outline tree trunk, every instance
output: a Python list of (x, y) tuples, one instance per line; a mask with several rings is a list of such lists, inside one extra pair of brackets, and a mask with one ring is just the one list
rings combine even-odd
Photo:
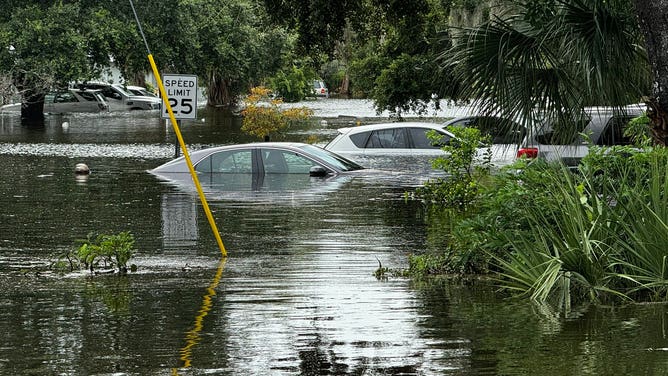
[(212, 73), (209, 78), (209, 81), (207, 87), (207, 104), (210, 106), (231, 106), (233, 103), (233, 99), (230, 94), (229, 87), (229, 82), (216, 74)]
[(44, 126), (44, 115), (43, 111), (44, 107), (44, 93), (37, 93), (31, 90), (27, 90), (23, 95), (21, 107), (21, 120), (22, 124), (31, 126)]
[(668, 21), (668, 0), (635, 0), (635, 8), (640, 28), (645, 40), (645, 46), (652, 71), (653, 79), (651, 97), (646, 99), (648, 107), (648, 115), (651, 120), (651, 128), (654, 144), (666, 146), (668, 142)]

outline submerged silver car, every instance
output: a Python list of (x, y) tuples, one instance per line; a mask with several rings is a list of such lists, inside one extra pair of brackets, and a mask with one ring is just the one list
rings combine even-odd
[(45, 96), (44, 103), (44, 112), (49, 113), (61, 113), (84, 112), (94, 112), (109, 111), (109, 105), (99, 90), (92, 90), (70, 89), (69, 90), (49, 93)]
[(632, 142), (624, 134), (624, 129), (631, 120), (643, 114), (646, 109), (645, 105), (635, 104), (620, 108), (606, 107), (589, 107), (584, 109), (583, 117), (576, 124), (576, 128), (560, 127), (553, 121), (545, 121), (527, 134), (517, 152), (517, 157), (540, 158), (550, 161), (559, 161), (569, 167), (576, 167), (588, 153), (591, 145), (603, 146), (628, 145)]
[[(264, 142), (213, 147), (189, 153), (191, 161), (201, 183), (206, 189), (215, 191), (282, 190), (301, 190), (342, 175), (347, 175), (366, 172), (363, 167), (354, 162), (316, 146), (302, 143), (274, 142)], [(193, 183), (184, 157), (180, 157), (148, 171), (163, 180), (182, 186), (192, 187)]]
[[(55, 91), (47, 93), (44, 98), (44, 103), (43, 112), (52, 114), (73, 113), (88, 113), (105, 112), (109, 111), (109, 104), (99, 90), (81, 89), (69, 89), (67, 90)], [(21, 111), (21, 103), (15, 103), (0, 107), (0, 111), (7, 112)]]

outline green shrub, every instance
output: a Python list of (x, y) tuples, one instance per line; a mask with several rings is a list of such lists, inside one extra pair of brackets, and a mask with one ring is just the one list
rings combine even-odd
[[(427, 202), (440, 204), (446, 207), (464, 210), (476, 200), (480, 191), (480, 183), (489, 175), (490, 167), (490, 156), (488, 152), (481, 160), (479, 156), (479, 149), (489, 144), (489, 138), (481, 135), (479, 130), (475, 128), (454, 127), (449, 130), (456, 136), (441, 148), (447, 155), (436, 158), (433, 163), (433, 168), (445, 171), (445, 177), (429, 181), (416, 191), (416, 196)], [(435, 144), (441, 141), (434, 131), (430, 136)]]
[(304, 99), (308, 95), (310, 95), (312, 85), (303, 70), (293, 65), (291, 68), (279, 71), (270, 81), (273, 91), (279, 94), (285, 102), (298, 102)]
[[(96, 268), (112, 268), (116, 269), (121, 273), (126, 273), (128, 269), (128, 263), (134, 254), (134, 244), (135, 240), (133, 235), (127, 231), (112, 235), (103, 234), (95, 236), (91, 234), (75, 249), (68, 252), (61, 257), (67, 259), (70, 267), (70, 271), (77, 269), (87, 269), (94, 273)], [(55, 264), (60, 266), (60, 263)]]

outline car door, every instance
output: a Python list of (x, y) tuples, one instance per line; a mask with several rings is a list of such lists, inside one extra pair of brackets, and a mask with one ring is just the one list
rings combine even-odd
[(125, 97), (112, 86), (106, 86), (101, 89), (101, 93), (105, 98), (109, 106), (109, 111), (122, 111), (126, 110), (126, 103)]
[(75, 95), (76, 95), (79, 100), (76, 106), (76, 112), (99, 112), (104, 108), (104, 104), (100, 102), (99, 93), (97, 97), (96, 95), (97, 93), (86, 91), (77, 91)]
[(56, 92), (51, 95), (45, 97), (44, 112), (51, 113), (61, 113), (76, 112), (80, 109), (79, 102), (78, 98), (72, 93), (68, 91), (64, 91), (62, 92)]
[(204, 158), (195, 165), (195, 169), (202, 185), (218, 190), (226, 191), (230, 191), (254, 189), (257, 182), (253, 180), (253, 173), (256, 159), (254, 154), (254, 149), (244, 148), (216, 152)]
[(265, 172), (258, 174), (261, 188), (273, 191), (298, 190), (306, 189), (311, 186), (320, 179), (311, 177), (311, 169), (317, 166), (327, 168), (316, 161), (294, 151), (281, 149), (269, 148), (259, 148), (259, 161), (261, 161), (261, 169)]

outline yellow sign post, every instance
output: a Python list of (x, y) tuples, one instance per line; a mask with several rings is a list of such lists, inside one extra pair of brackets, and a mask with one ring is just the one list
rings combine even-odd
[(209, 207), (197, 175), (192, 164), (190, 157), (180, 131), (161, 78), (145, 37), (135, 10), (132, 0), (129, 0), (141, 35), (145, 44), (148, 54), (148, 59), (159, 87), (163, 103), (166, 107), (169, 114), (169, 117), (191, 175), (193, 182), (195, 185), (201, 202), (209, 223), (211, 227), (223, 258), (227, 257), (227, 253), (217, 228), (216, 224)]

